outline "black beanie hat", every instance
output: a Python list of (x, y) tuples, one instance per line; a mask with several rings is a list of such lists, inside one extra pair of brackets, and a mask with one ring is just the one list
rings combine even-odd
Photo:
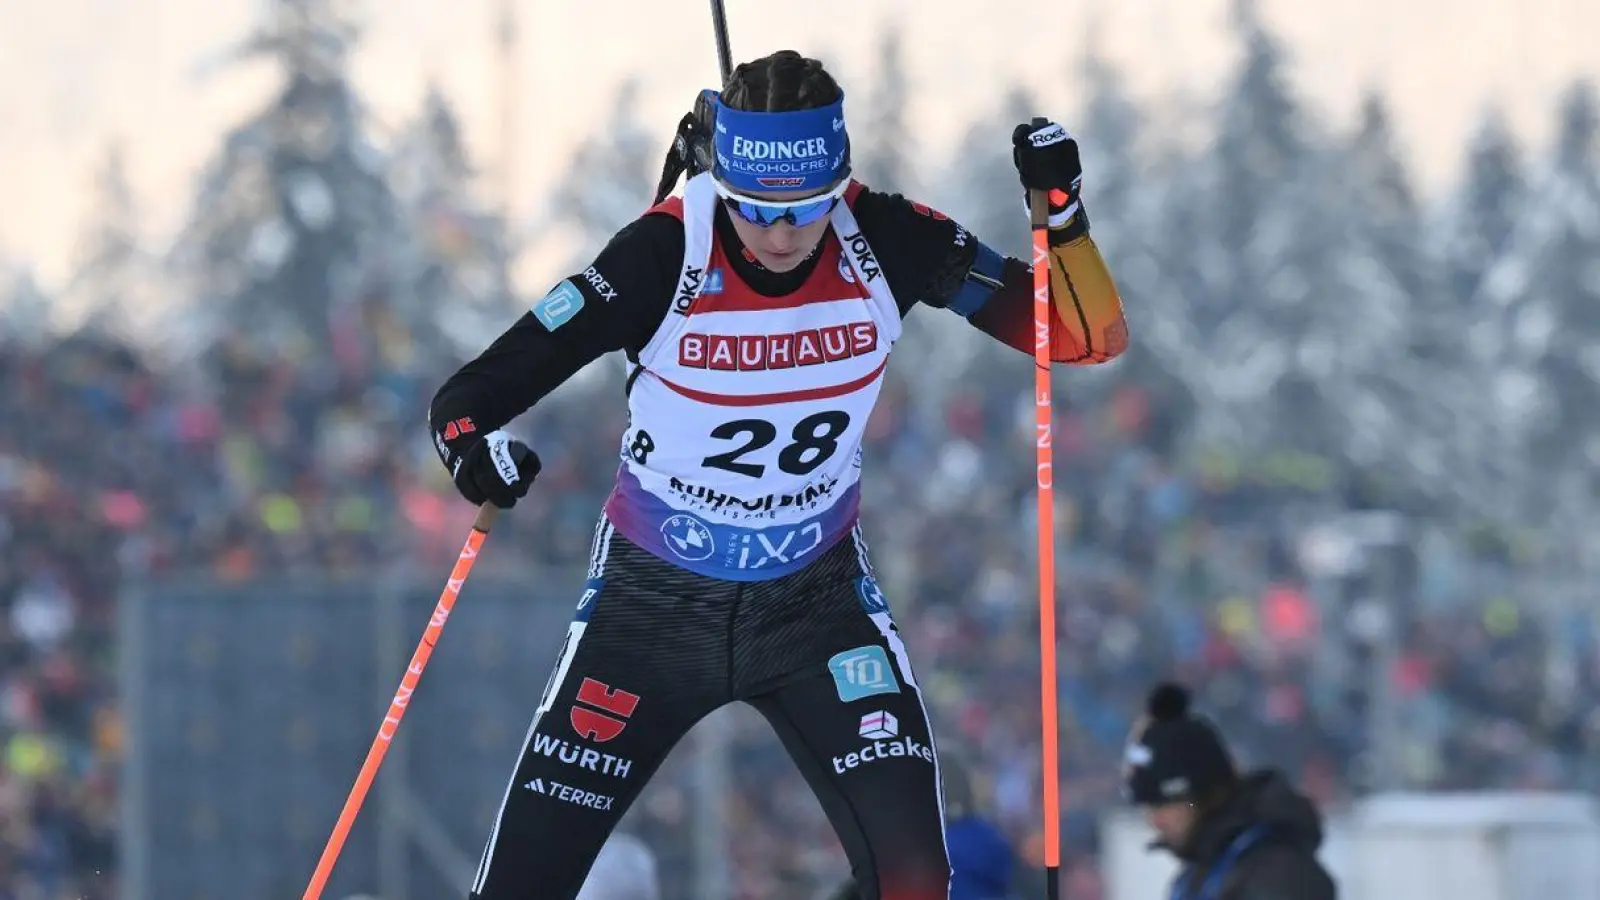
[(1136, 725), (1125, 752), (1124, 765), (1125, 791), (1134, 804), (1142, 806), (1194, 801), (1235, 783), (1238, 778), (1232, 759), (1218, 731), (1208, 720), (1190, 714), (1190, 693), (1180, 685), (1163, 682), (1152, 691), (1147, 701), (1145, 714)]

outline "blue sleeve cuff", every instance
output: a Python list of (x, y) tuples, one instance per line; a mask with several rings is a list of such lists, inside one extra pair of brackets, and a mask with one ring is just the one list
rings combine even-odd
[(1004, 257), (979, 241), (975, 259), (961, 286), (946, 304), (946, 308), (966, 318), (970, 318), (984, 306), (1003, 281), (1004, 269)]

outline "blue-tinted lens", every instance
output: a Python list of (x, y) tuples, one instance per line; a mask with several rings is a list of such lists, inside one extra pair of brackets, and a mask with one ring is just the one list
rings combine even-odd
[(837, 202), (837, 198), (832, 197), (819, 200), (804, 201), (782, 207), (758, 205), (728, 199), (725, 204), (745, 220), (762, 227), (768, 227), (784, 220), (796, 227), (802, 227), (817, 222), (830, 214)]

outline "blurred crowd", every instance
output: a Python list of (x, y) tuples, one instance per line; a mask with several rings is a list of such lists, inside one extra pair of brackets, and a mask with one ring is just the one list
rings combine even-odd
[[(1116, 803), (1119, 748), (1151, 682), (1173, 674), (1192, 683), (1249, 761), (1281, 764), (1331, 808), (1375, 783), (1374, 721), (1405, 723), (1386, 755), (1391, 783), (1430, 788), (1600, 788), (1600, 632), (1593, 611), (1537, 602), (1514, 541), (1451, 537), (1417, 544), (1387, 581), (1356, 572), (1327, 576), (1308, 563), (1308, 524), (1345, 510), (1386, 507), (1383, 488), (1316, 458), (1234, 459), (1186, 446), (1183, 398), (1135, 363), (1094, 376), (1093, 391), (1072, 390), (1056, 423), (1065, 892), (1071, 900), (1099, 900), (1095, 815)], [(442, 560), (453, 554), (472, 511), (456, 497), (425, 439), (422, 410), (445, 371), (425, 371), (401, 333), (373, 326), (333, 355), (259, 354), (232, 340), (181, 366), (158, 362), (114, 338), (87, 332), (28, 346), (0, 341), (0, 623), (0, 900), (116, 900), (117, 769), (123, 750), (115, 679), (118, 584), (150, 574), (204, 570), (225, 581), (296, 569), (352, 569), (401, 553)], [(979, 802), (1029, 860), (1039, 860), (1038, 635), (1028, 361), (1000, 348), (971, 360), (972, 375), (931, 404), (918, 393), (916, 348), (907, 348), (868, 430), (865, 512), (873, 555), (932, 702), (944, 744), (970, 761)], [(807, 900), (845, 872), (818, 807), (753, 716), (739, 719), (730, 774), (735, 897)], [(546, 462), (538, 488), (507, 524), (547, 564), (580, 567), (611, 476), (625, 411), (617, 380), (603, 375), (565, 389), (520, 425)], [(629, 824), (667, 860), (682, 859), (672, 803), (648, 802)], [(1403, 610), (1390, 631), (1366, 627), (1372, 608)], [(682, 897), (682, 874), (667, 869), (665, 897)], [(664, 791), (682, 774), (664, 769)]]

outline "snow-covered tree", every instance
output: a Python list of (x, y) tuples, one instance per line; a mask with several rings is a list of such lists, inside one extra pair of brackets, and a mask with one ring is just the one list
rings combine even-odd
[(1583, 480), (1592, 490), (1595, 466), (1600, 463), (1600, 343), (1600, 114), (1592, 85), (1575, 84), (1562, 99), (1556, 144), (1541, 172), (1533, 178), (1532, 192), (1504, 253), (1485, 277), (1484, 292), (1491, 303), (1507, 311), (1509, 346), (1504, 362), (1505, 372), (1497, 399), (1503, 415), (1522, 418), (1527, 439), (1523, 453), (1528, 466), (1528, 496), (1534, 515), (1555, 499), (1549, 492), (1563, 471), (1588, 473)]
[(144, 222), (126, 171), (125, 153), (119, 145), (111, 145), (95, 174), (94, 197), (88, 223), (78, 242), (75, 269), (63, 295), (74, 316), (87, 329), (127, 338), (155, 338), (160, 332), (161, 317), (171, 309), (158, 288), (155, 260), (145, 247)]
[(1435, 402), (1431, 413), (1411, 412), (1422, 440), (1410, 452), (1425, 452), (1435, 466), (1430, 483), (1454, 510), (1476, 515), (1502, 514), (1519, 503), (1522, 464), (1514, 425), (1518, 414), (1502, 415), (1496, 399), (1504, 385), (1529, 380), (1511, 364), (1506, 336), (1507, 314), (1485, 291), (1487, 275), (1507, 248), (1527, 188), (1517, 148), (1499, 114), (1488, 113), (1469, 147), (1462, 179), (1425, 218), (1417, 230), (1420, 240), (1417, 257), (1435, 267), (1433, 288), (1421, 293), (1414, 304), (1409, 378)]
[[(1006, 92), (990, 115), (983, 117), (970, 128), (950, 161), (951, 169), (945, 180), (952, 184), (950, 207), (943, 210), (962, 223), (1000, 253), (1026, 259), (1030, 256), (1029, 222), (1023, 204), (1023, 191), (1013, 162), (1011, 136), (1014, 126), (1042, 113), (1031, 93), (1019, 87)], [(934, 204), (947, 202), (935, 197)]]
[(403, 130), (390, 156), (389, 174), (411, 242), (400, 281), (422, 310), (431, 310), (439, 329), (452, 338), (459, 355), (473, 355), (518, 313), (509, 288), (505, 228), (500, 216), (474, 200), (473, 180), (476, 173), (468, 157), (459, 121), (450, 103), (436, 87), (429, 88), (420, 116)]
[(855, 125), (851, 134), (859, 136), (853, 143), (852, 150), (856, 178), (876, 190), (916, 197), (918, 184), (917, 149), (908, 120), (909, 86), (900, 33), (893, 28), (885, 32), (876, 56), (877, 76), (871, 91), (860, 102), (846, 101), (851, 120)]
[(645, 211), (652, 200), (671, 134), (666, 123), (659, 133), (649, 128), (640, 116), (638, 79), (628, 78), (619, 87), (608, 108), (614, 112), (606, 129), (584, 140), (573, 153), (552, 202), (553, 218), (574, 232), (578, 247), (562, 274), (581, 270), (618, 230)]
[(10, 272), (0, 271), (0, 346), (12, 342), (28, 346), (36, 346), (47, 340), (54, 331), (52, 320), (52, 298), (41, 286), (30, 269), (18, 269)]
[(1162, 289), (1182, 297), (1190, 349), (1181, 375), (1201, 404), (1197, 435), (1202, 441), (1259, 446), (1286, 434), (1307, 445), (1321, 445), (1331, 427), (1320, 409), (1326, 398), (1316, 384), (1337, 357), (1332, 336), (1312, 325), (1330, 312), (1319, 307), (1324, 249), (1318, 242), (1336, 225), (1317, 213), (1327, 195), (1319, 181), (1315, 138), (1288, 87), (1284, 54), (1249, 2), (1239, 2), (1234, 19), (1242, 54), (1218, 107), (1215, 138), (1205, 152), (1196, 156), (1168, 151), (1158, 162), (1175, 188), (1166, 196), (1160, 233)]
[[(175, 255), (196, 305), (189, 320), (202, 343), (228, 332), (267, 352), (302, 359), (341, 358), (347, 362), (361, 355), (363, 309), (393, 300), (391, 253), (406, 245), (379, 154), (368, 139), (362, 107), (347, 78), (347, 58), (356, 30), (332, 0), (279, 0), (268, 7), (268, 19), (241, 51), (241, 56), (269, 58), (283, 74), (282, 85), (269, 106), (227, 133), (220, 151), (207, 168)], [(407, 320), (425, 311), (414, 308), (397, 310)]]

